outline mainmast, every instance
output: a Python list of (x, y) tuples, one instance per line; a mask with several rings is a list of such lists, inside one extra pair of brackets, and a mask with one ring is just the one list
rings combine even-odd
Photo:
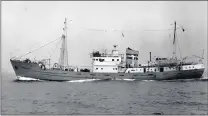
[(67, 44), (67, 20), (65, 17), (65, 20), (64, 25), (65, 25), (63, 29), (62, 42), (61, 50), (59, 64), (60, 64), (60, 68), (63, 69), (68, 66), (68, 59)]

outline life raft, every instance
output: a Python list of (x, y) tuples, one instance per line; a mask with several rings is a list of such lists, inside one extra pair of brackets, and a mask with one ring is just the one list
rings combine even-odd
[(54, 63), (53, 68), (58, 68), (58, 63)]

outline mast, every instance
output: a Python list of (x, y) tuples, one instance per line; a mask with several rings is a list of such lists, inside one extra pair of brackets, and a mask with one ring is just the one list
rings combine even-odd
[(65, 39), (66, 37), (65, 41), (65, 45), (66, 55), (66, 60), (65, 58), (66, 62), (66, 66), (68, 66), (68, 57), (67, 44), (67, 28), (68, 30), (67, 25), (67, 19), (65, 17)]
[(68, 59), (67, 44), (67, 20), (65, 17), (65, 20), (64, 25), (65, 25), (63, 29), (64, 33), (63, 31), (62, 39), (62, 43), (60, 55), (60, 61), (59, 59), (60, 68), (63, 69), (68, 66)]
[(176, 58), (176, 20), (174, 23), (174, 32), (173, 45), (173, 58)]

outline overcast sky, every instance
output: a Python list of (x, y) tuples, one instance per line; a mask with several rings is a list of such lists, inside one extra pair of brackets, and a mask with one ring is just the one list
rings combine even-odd
[[(23, 2), (17, 1), (3, 1), (2, 4), (1, 16), (2, 26), (2, 64), (3, 71), (13, 71), (9, 60), (11, 56), (19, 56), (58, 38), (62, 35), (64, 23), (64, 19), (65, 17), (73, 22), (68, 23), (68, 40), (69, 64), (72, 65), (84, 66), (91, 65), (91, 60), (89, 54), (94, 49), (108, 49), (109, 52), (112, 48), (112, 45), (117, 44), (121, 54), (125, 52), (125, 48), (129, 47), (134, 49), (140, 51), (139, 60), (140, 63), (145, 63), (149, 58), (149, 52), (151, 51), (153, 56), (160, 56), (167, 57), (172, 55), (173, 31), (169, 30), (173, 28), (173, 23), (175, 20), (178, 24), (183, 26), (186, 30), (185, 32), (178, 30), (177, 36), (179, 41), (181, 53), (183, 57), (189, 55), (196, 55), (201, 56), (202, 52), (202, 49), (205, 49), (205, 56), (207, 59), (207, 1), (157, 1), (150, 1), (146, 2), (142, 1), (90, 1), (46, 1), (48, 2), (36, 1)], [(52, 54), (52, 62), (58, 62), (60, 48), (55, 49), (57, 41), (46, 47), (31, 54), (25, 57), (40, 59), (43, 58), (48, 58)], [(86, 30), (88, 29), (94, 29), (107, 30), (105, 31), (98, 31)], [(164, 30), (162, 31), (144, 31), (146, 30)], [(123, 32), (125, 38), (120, 38)]]

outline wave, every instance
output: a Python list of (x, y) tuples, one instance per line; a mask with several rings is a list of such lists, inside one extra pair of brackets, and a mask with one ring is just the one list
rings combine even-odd
[(134, 81), (136, 79), (124, 79), (122, 80), (129, 81)]
[(198, 79), (201, 81), (208, 81), (208, 77), (204, 77), (202, 78)]
[(42, 81), (44, 80), (37, 79), (26, 77), (19, 77), (21, 76), (17, 77), (18, 78), (14, 81)]
[(151, 82), (156, 80), (141, 80), (145, 82)]
[(115, 79), (113, 80), (125, 81), (134, 81), (136, 79)]
[(138, 81), (151, 82), (156, 80), (142, 80), (130, 79), (116, 79), (114, 80), (125, 81)]
[(189, 79), (181, 79), (167, 80), (160, 80), (158, 81), (169, 82), (191, 82), (204, 81), (208, 81), (208, 78), (207, 77), (203, 78), (205, 77), (201, 78), (197, 78)]
[(73, 83), (78, 82), (86, 82), (97, 81), (101, 79), (86, 79), (84, 80), (78, 80), (66, 81), (69, 82)]
[(208, 77), (202, 77), (204, 78), (200, 78), (203, 79), (208, 79)]

